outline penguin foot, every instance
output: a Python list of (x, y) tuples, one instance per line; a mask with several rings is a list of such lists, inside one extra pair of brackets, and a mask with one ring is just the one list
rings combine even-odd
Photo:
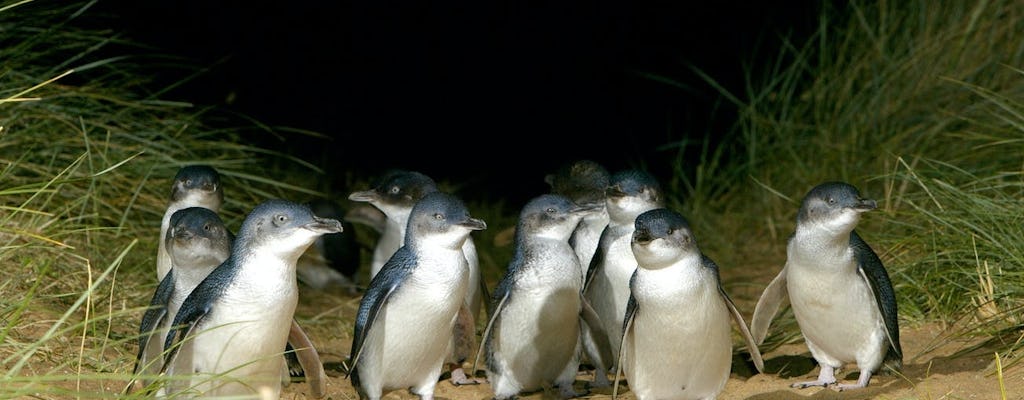
[(800, 382), (792, 384), (791, 387), (800, 389), (817, 386), (826, 387), (836, 384), (835, 372), (835, 368), (824, 364), (820, 364), (820, 371), (817, 380), (814, 381)]
[(453, 385), (457, 386), (466, 385), (475, 385), (483, 383), (477, 379), (469, 378), (466, 374), (463, 368), (459, 367), (455, 367), (451, 369), (451, 374), (450, 381)]
[(828, 382), (830, 381), (815, 380), (817, 381), (800, 382), (789, 385), (793, 388), (802, 389), (810, 387), (818, 387), (816, 386), (825, 387), (835, 384), (835, 381)]

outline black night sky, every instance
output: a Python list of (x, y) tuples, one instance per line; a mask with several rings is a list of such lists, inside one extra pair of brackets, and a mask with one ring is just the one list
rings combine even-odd
[[(210, 70), (165, 97), (207, 105), (220, 104), (271, 125), (296, 127), (330, 135), (332, 140), (291, 137), (283, 144), (269, 133), (253, 138), (275, 148), (287, 147), (330, 170), (369, 176), (389, 167), (416, 169), (440, 180), (462, 181), (466, 192), (484, 192), (529, 197), (548, 189), (541, 178), (563, 163), (580, 158), (596, 159), (611, 170), (640, 166), (666, 179), (675, 151), (658, 150), (685, 137), (698, 141), (708, 132), (719, 138), (734, 120), (732, 108), (690, 68), (698, 67), (733, 91), (741, 91), (746, 68), (757, 72), (773, 59), (783, 35), (800, 41), (813, 27), (819, 6), (809, 1), (632, 2), (596, 1), (459, 1), (437, 2), (392, 1), (344, 2), (155, 1), (100, 0), (101, 9), (118, 15), (119, 27), (130, 38), (210, 66)], [(678, 86), (649, 78), (660, 75)]]

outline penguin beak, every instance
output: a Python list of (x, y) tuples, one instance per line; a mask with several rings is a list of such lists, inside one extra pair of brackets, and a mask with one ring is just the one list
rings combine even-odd
[(587, 203), (583, 204), (579, 204), (574, 208), (571, 211), (572, 214), (588, 214), (595, 211), (599, 210), (603, 205), (603, 203)]
[(459, 225), (467, 228), (473, 230), (483, 230), (487, 228), (486, 224), (483, 220), (474, 218), (470, 218), (465, 221), (459, 224)]
[(871, 199), (860, 199), (852, 208), (859, 212), (864, 212), (873, 210), (877, 208), (877, 204), (875, 200)]
[(314, 232), (326, 234), (333, 233), (339, 233), (343, 232), (342, 224), (338, 220), (326, 218), (314, 217), (312, 222), (305, 224), (304, 228)]
[(627, 194), (620, 187), (616, 185), (617, 186), (609, 186), (606, 190), (606, 196), (612, 198), (616, 198), (625, 197)]
[(192, 232), (187, 229), (173, 229), (170, 236), (176, 240), (188, 240), (194, 236)]
[(373, 190), (365, 190), (351, 193), (348, 198), (350, 200), (364, 202), (370, 202), (379, 199), (377, 192)]
[(641, 244), (650, 242), (654, 240), (654, 238), (647, 229), (634, 230), (632, 241), (636, 242)]

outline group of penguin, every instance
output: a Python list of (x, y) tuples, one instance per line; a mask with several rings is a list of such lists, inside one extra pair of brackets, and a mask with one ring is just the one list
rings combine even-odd
[[(350, 193), (349, 200), (368, 203), (383, 215), (360, 220), (378, 232), (368, 281), (359, 303), (345, 372), (362, 399), (377, 400), (392, 390), (406, 390), (428, 400), (446, 371), (453, 385), (481, 383), (474, 373), (481, 361), (496, 400), (542, 390), (556, 391), (563, 399), (581, 396), (573, 386), (583, 364), (593, 367), (592, 388), (612, 386), (615, 398), (622, 377), (637, 399), (713, 399), (724, 389), (732, 364), (732, 322), (742, 334), (757, 372), (765, 372), (759, 349), (771, 321), (787, 297), (808, 348), (821, 368), (817, 380), (792, 383), (793, 387), (825, 386), (841, 390), (865, 387), (882, 366), (898, 371), (902, 364), (895, 294), (887, 273), (875, 252), (854, 232), (861, 214), (878, 206), (845, 182), (825, 182), (811, 189), (800, 204), (795, 231), (787, 242), (787, 262), (758, 300), (749, 327), (720, 283), (718, 266), (702, 252), (685, 216), (667, 207), (658, 179), (639, 169), (610, 172), (592, 160), (577, 160), (544, 177), (551, 190), (535, 197), (522, 206), (515, 228), (512, 259), (491, 294), (482, 279), (472, 233), (487, 228), (457, 196), (441, 191), (433, 179), (416, 171), (392, 170), (380, 176), (371, 189)], [(326, 377), (315, 346), (293, 318), (298, 298), (297, 280), (316, 282), (300, 260), (311, 246), (331, 247), (324, 239), (346, 233), (342, 217), (314, 212), (310, 205), (275, 199), (256, 206), (245, 218), (236, 237), (216, 215), (224, 196), (217, 171), (206, 165), (193, 165), (179, 169), (163, 221), (157, 259), (158, 287), (141, 322), (139, 345), (132, 389), (152, 391), (157, 397), (210, 397), (233, 395), (278, 398), (293, 369), (301, 368), (314, 398), (324, 397)], [(847, 364), (856, 364), (860, 376), (855, 383), (838, 383), (835, 373)], [(355, 287), (353, 268), (334, 278)], [(486, 322), (477, 347), (477, 321), (485, 310)], [(470, 374), (463, 369), (472, 360)]]

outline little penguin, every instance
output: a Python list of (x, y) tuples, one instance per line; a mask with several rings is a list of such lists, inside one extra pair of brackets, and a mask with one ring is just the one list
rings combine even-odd
[(140, 327), (139, 350), (133, 375), (140, 374), (146, 375), (139, 382), (146, 387), (163, 366), (163, 341), (171, 325), (171, 321), (186, 297), (208, 274), (229, 256), (233, 235), (225, 226), (218, 214), (207, 208), (201, 207), (187, 207), (174, 212), (171, 216), (167, 233), (164, 242), (171, 261), (171, 268), (159, 285), (151, 301), (149, 309), (144, 313)]
[(212, 166), (199, 164), (181, 167), (176, 174), (171, 189), (170, 199), (162, 219), (158, 246), (157, 261), (157, 280), (161, 281), (171, 268), (171, 260), (166, 248), (165, 239), (169, 227), (171, 215), (176, 211), (185, 208), (194, 206), (207, 208), (218, 213), (223, 202), (224, 195), (219, 173)]
[(456, 196), (442, 192), (432, 192), (424, 196), (411, 210), (404, 245), (395, 252), (371, 281), (358, 307), (349, 362), (349, 377), (363, 399), (377, 400), (388, 391), (407, 388), (422, 399), (430, 400), (445, 362), (453, 351), (453, 332), (458, 320), (468, 318), (468, 308), (464, 302), (465, 294), (469, 289), (469, 266), (463, 251), (465, 242), (473, 231), (486, 229), (486, 222), (471, 217), (467, 208)]
[[(218, 396), (267, 394), (276, 399), (280, 395), (285, 358), (281, 356), (290, 337), (296, 337), (293, 317), (298, 298), (296, 271), (296, 262), (303, 251), (321, 235), (342, 232), (343, 228), (338, 220), (316, 217), (306, 205), (279, 199), (270, 199), (256, 206), (244, 219), (228, 258), (214, 269), (184, 300), (172, 323), (173, 330), (166, 337), (164, 345), (168, 350), (162, 372), (171, 377), (191, 377), (192, 387), (187, 389), (203, 396)], [(168, 395), (177, 395), (173, 389)]]
[(486, 355), (486, 372), (497, 400), (510, 399), (520, 393), (557, 388), (564, 399), (579, 396), (573, 387), (580, 360), (580, 321), (583, 310), (582, 291), (582, 275), (578, 259), (568, 241), (576, 226), (587, 213), (595, 211), (595, 206), (586, 207), (577, 205), (562, 195), (544, 194), (530, 200), (521, 210), (515, 232), (513, 256), (504, 275), (495, 288), (488, 314), (490, 318), (485, 330), (480, 352)]
[(606, 379), (606, 371), (600, 369), (615, 367), (619, 351), (619, 341), (629, 295), (629, 281), (637, 265), (631, 246), (636, 217), (646, 211), (663, 207), (664, 195), (660, 184), (652, 174), (636, 169), (627, 169), (613, 174), (606, 192), (606, 207), (609, 217), (609, 224), (602, 233), (598, 248), (592, 260), (584, 288), (584, 297), (593, 308), (601, 323), (601, 327), (589, 326), (583, 334), (588, 358), (595, 360), (595, 377)]
[(597, 248), (601, 234), (609, 222), (609, 217), (606, 207), (606, 191), (610, 183), (610, 173), (600, 164), (594, 161), (583, 159), (559, 168), (557, 172), (545, 176), (545, 180), (551, 187), (551, 193), (558, 194), (565, 196), (577, 204), (598, 206), (597, 210), (587, 215), (575, 229), (569, 241), (579, 259), (585, 277), (591, 261)]
[[(686, 219), (680, 213), (660, 207), (643, 213), (636, 218), (631, 247), (638, 264), (629, 282), (630, 292), (620, 344), (620, 371), (624, 372), (630, 389), (638, 400), (669, 399), (713, 399), (722, 391), (730, 375), (732, 359), (732, 340), (730, 320), (734, 321), (745, 340), (757, 370), (763, 372), (763, 360), (742, 316), (721, 285), (718, 266), (701, 251)], [(613, 396), (617, 395), (618, 372)]]
[[(902, 367), (902, 359), (895, 293), (886, 270), (877, 255), (855, 230), (862, 213), (875, 209), (877, 205), (874, 200), (862, 197), (857, 188), (847, 182), (825, 182), (811, 189), (803, 199), (798, 212), (795, 231), (788, 240), (786, 264), (765, 289), (756, 305), (751, 325), (752, 334), (759, 344), (763, 341), (771, 321), (787, 295), (796, 320), (810, 352), (821, 368), (817, 380), (795, 383), (792, 387), (831, 386), (839, 390), (867, 387), (872, 376), (884, 365), (897, 371)], [(857, 382), (852, 384), (838, 384), (834, 373), (848, 363), (856, 363), (860, 373)]]
[[(385, 263), (404, 242), (410, 213), (415, 204), (427, 194), (439, 191), (436, 182), (425, 174), (415, 171), (394, 169), (384, 172), (372, 189), (350, 193), (349, 200), (367, 202), (378, 208), (387, 217), (383, 231), (376, 244), (371, 264), (370, 277), (371, 281)], [(472, 235), (463, 242), (463, 252), (469, 266), (469, 289), (466, 293), (466, 302), (471, 319), (457, 323), (455, 335), (457, 341), (471, 343), (475, 342), (475, 322), (486, 299), (486, 288), (480, 274), (479, 258)], [(453, 354), (448, 361), (452, 383), (458, 385), (480, 383), (466, 375), (461, 363), (470, 354)]]
[(315, 215), (337, 220), (342, 223), (343, 229), (346, 233), (334, 233), (321, 235), (303, 254), (299, 259), (297, 266), (297, 275), (300, 282), (314, 289), (341, 289), (346, 293), (352, 295), (356, 294), (356, 274), (361, 263), (360, 246), (354, 234), (355, 230), (351, 224), (344, 219), (346, 213), (345, 209), (334, 201), (323, 198), (317, 198), (307, 203)]

